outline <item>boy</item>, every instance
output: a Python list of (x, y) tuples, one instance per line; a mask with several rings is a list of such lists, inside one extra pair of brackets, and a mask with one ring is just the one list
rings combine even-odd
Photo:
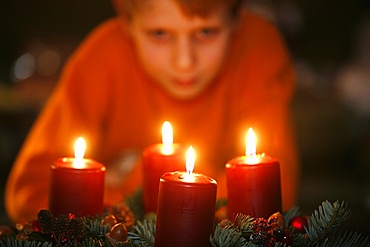
[[(288, 106), (294, 89), (294, 76), (291, 62), (279, 34), (272, 25), (258, 16), (245, 12), (242, 0), (187, 0), (116, 0), (115, 5), (119, 13), (118, 17), (107, 21), (94, 30), (70, 59), (54, 93), (29, 135), (16, 161), (9, 178), (6, 190), (6, 208), (11, 219), (16, 222), (34, 219), (39, 210), (47, 207), (49, 166), (59, 157), (71, 154), (71, 145), (80, 135), (86, 139), (88, 148), (85, 156), (99, 161), (107, 166), (106, 190), (105, 195), (106, 202), (114, 203), (140, 186), (140, 167), (139, 162), (129, 162), (147, 146), (161, 140), (158, 130), (165, 120), (169, 120), (175, 129), (175, 141), (185, 145), (193, 145), (197, 153), (195, 172), (203, 173), (218, 180), (218, 192), (220, 197), (226, 197), (224, 166), (229, 159), (244, 154), (244, 138), (247, 128), (252, 127), (259, 137), (258, 150), (275, 157), (281, 162), (283, 199), (284, 209), (288, 209), (295, 203), (296, 191), (298, 184), (298, 169)], [(121, 157), (126, 157), (125, 162), (117, 162)]]

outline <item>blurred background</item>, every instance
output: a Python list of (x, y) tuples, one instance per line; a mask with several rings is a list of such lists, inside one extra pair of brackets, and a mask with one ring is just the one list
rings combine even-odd
[[(325, 200), (333, 201), (338, 200), (348, 202), (352, 212), (352, 218), (342, 227), (347, 230), (354, 230), (369, 234), (370, 212), (370, 0), (309, 0), (249, 0), (248, 8), (265, 16), (275, 23), (283, 33), (295, 63), (298, 77), (296, 94), (292, 106), (295, 125), (295, 131), (302, 164), (302, 183), (300, 188), (299, 205), (303, 213), (310, 214)], [(3, 195), (6, 179), (15, 157), (31, 126), (57, 82), (60, 71), (67, 58), (81, 41), (96, 25), (114, 14), (109, 0), (36, 0), (1, 0), (0, 5), (0, 225), (10, 223), (4, 211)]]

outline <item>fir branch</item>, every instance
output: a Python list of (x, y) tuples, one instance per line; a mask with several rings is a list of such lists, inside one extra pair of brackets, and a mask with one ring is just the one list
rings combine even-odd
[(292, 218), (296, 216), (301, 214), (301, 211), (299, 207), (297, 206), (292, 207), (290, 210), (289, 210), (282, 215), (284, 215), (284, 219), (287, 224), (289, 223)]
[(305, 236), (307, 235), (298, 232), (294, 230), (294, 228), (290, 226), (288, 226), (288, 229), (291, 234), (293, 242), (292, 246), (296, 247), (309, 246), (310, 242), (310, 240)]
[(27, 240), (25, 241), (13, 239), (7, 239), (7, 240), (3, 242), (1, 240), (0, 245), (0, 247), (53, 247), (52, 243), (48, 242), (29, 241)]
[(132, 241), (129, 241), (122, 246), (124, 247), (146, 247), (149, 246), (144, 243), (136, 243)]
[(134, 243), (134, 242), (130, 240), (126, 242), (116, 242), (114, 243), (110, 241), (107, 239), (102, 239), (96, 240), (98, 239), (89, 238), (91, 239), (86, 239), (86, 240), (80, 243), (78, 243), (76, 247), (103, 247), (101, 246), (108, 247), (143, 247), (147, 246), (141, 243)]
[(319, 205), (319, 209), (314, 211), (311, 216), (311, 220), (308, 223), (307, 234), (309, 238), (311, 243), (314, 244), (318, 242), (324, 238), (330, 233), (337, 229), (338, 226), (350, 217), (351, 211), (347, 209), (348, 204), (344, 202), (340, 203), (337, 201), (332, 204), (328, 201), (324, 201), (320, 207)]
[(96, 239), (91, 237), (83, 240), (82, 242), (78, 243), (78, 247), (99, 247), (104, 246), (109, 247), (114, 246), (106, 239)]
[[(284, 235), (292, 238), (291, 246), (300, 247), (308, 246), (313, 247), (362, 247), (369, 246), (369, 236), (364, 236), (358, 233), (339, 233), (336, 231), (341, 224), (350, 217), (351, 213), (347, 208), (347, 203), (337, 201), (332, 204), (325, 200), (320, 207), (311, 216), (306, 229), (307, 234), (303, 234), (296, 231), (293, 227), (288, 225), (282, 226), (276, 226), (274, 221), (266, 220), (262, 218), (255, 219), (248, 215), (238, 214), (233, 221), (225, 220), (218, 224), (209, 239), (210, 243), (213, 247), (234, 247), (285, 246), (281, 240), (280, 230), (285, 230), (288, 235)], [(113, 242), (108, 239), (106, 234), (110, 232), (110, 226), (104, 226), (101, 217), (90, 218), (86, 216), (79, 221), (74, 222), (74, 218), (61, 218), (61, 222), (58, 221), (56, 225), (52, 224), (58, 217), (48, 222), (47, 211), (40, 215), (42, 229), (40, 232), (36, 231), (30, 232), (22, 230), (5, 235), (0, 238), (0, 247), (52, 247), (56, 244), (65, 246), (70, 245), (77, 247), (99, 247), (103, 246), (112, 247), (150, 247), (154, 246), (155, 240), (156, 224), (156, 214), (145, 215), (142, 221), (137, 221), (132, 230), (128, 234), (128, 241), (124, 242)], [(258, 230), (262, 234), (275, 238), (276, 242), (262, 242), (254, 241), (258, 238), (251, 238), (252, 234), (258, 234)], [(290, 219), (300, 214), (298, 207), (294, 207), (284, 215), (285, 222), (289, 224)], [(54, 238), (54, 230), (70, 241), (57, 242)], [(136, 200), (141, 197), (138, 194), (130, 199), (132, 203), (140, 203)], [(268, 228), (273, 226), (279, 228)], [(79, 230), (82, 230), (82, 236)], [(84, 226), (80, 229), (81, 224)], [(65, 232), (71, 233), (66, 235)]]
[(98, 238), (104, 238), (105, 234), (109, 232), (110, 230), (110, 226), (101, 224), (102, 219), (100, 218), (95, 218), (93, 219), (89, 217), (88, 217), (83, 218), (83, 219), (85, 227), (85, 234), (87, 237)]
[(334, 234), (328, 238), (326, 238), (322, 244), (318, 244), (317, 246), (324, 247), (365, 247), (370, 245), (369, 240), (369, 236), (365, 237), (361, 234), (356, 232), (349, 232), (351, 233), (346, 232), (342, 233), (340, 232), (336, 234)]
[(156, 213), (147, 213), (149, 214), (145, 214), (142, 220), (142, 221), (146, 220), (145, 221), (155, 224), (156, 223), (156, 219), (157, 217)]
[(237, 222), (237, 226), (240, 232), (242, 232), (243, 236), (246, 237), (247, 240), (253, 231), (253, 229), (255, 218), (254, 218), (249, 215), (237, 214), (237, 216), (235, 218), (235, 222)]
[(253, 231), (254, 218), (248, 215), (238, 214), (234, 220), (235, 224), (229, 220), (225, 220), (218, 224), (215, 229), (213, 236), (210, 236), (210, 242), (213, 247), (236, 247), (255, 246), (250, 244), (246, 241), (250, 238), (249, 237)]
[(222, 228), (220, 224), (218, 224), (215, 229), (214, 234), (213, 236), (210, 236), (210, 242), (213, 247), (244, 247), (244, 246), (246, 242), (245, 238), (242, 237), (242, 233), (238, 231), (238, 229), (231, 225), (228, 225)]
[(129, 209), (130, 209), (133, 214), (135, 218), (135, 219), (139, 220), (143, 219), (144, 213), (143, 197), (142, 193), (142, 189), (138, 189), (134, 194), (129, 196), (125, 198), (125, 203)]
[(134, 243), (139, 244), (143, 244), (143, 246), (154, 246), (155, 240), (156, 226), (154, 221), (149, 221), (143, 220), (143, 222), (139, 221), (136, 222), (136, 226), (135, 224), (134, 227), (135, 232), (128, 232), (128, 239), (133, 241)]
[(77, 243), (76, 247), (103, 247), (101, 246), (108, 247), (143, 247), (146, 245), (138, 244), (134, 243), (134, 242), (129, 240), (126, 242), (112, 242), (108, 239), (107, 238), (103, 239), (99, 239), (89, 238), (90, 239), (85, 239), (85, 240), (79, 243)]
[(217, 198), (216, 205), (216, 211), (220, 208), (226, 206), (227, 206), (228, 201), (226, 200), (228, 199), (223, 198), (219, 198), (218, 200)]

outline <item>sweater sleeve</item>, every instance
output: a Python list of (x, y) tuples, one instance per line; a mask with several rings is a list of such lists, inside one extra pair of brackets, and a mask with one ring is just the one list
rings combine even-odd
[(104, 121), (109, 102), (109, 65), (107, 61), (111, 57), (108, 50), (103, 51), (104, 43), (100, 41), (109, 34), (110, 26), (109, 22), (96, 31), (82, 44), (68, 61), (56, 88), (28, 135), (18, 155), (9, 175), (5, 195), (7, 213), (14, 222), (22, 222), (35, 219), (39, 210), (47, 207), (47, 203), (50, 166), (58, 157), (73, 156), (74, 152), (73, 147), (75, 140), (80, 136), (84, 137), (88, 146), (84, 157), (89, 157), (98, 149), (97, 145), (103, 143), (102, 136), (104, 132)]

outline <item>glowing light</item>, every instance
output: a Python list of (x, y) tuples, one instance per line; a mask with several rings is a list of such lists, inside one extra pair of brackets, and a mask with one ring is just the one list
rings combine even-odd
[(173, 141), (173, 130), (171, 125), (170, 122), (166, 121), (165, 121), (162, 126), (162, 139), (163, 147), (162, 152), (165, 154), (171, 154), (173, 151), (173, 145), (172, 147)]
[(31, 54), (29, 53), (25, 53), (17, 59), (14, 65), (13, 72), (14, 80), (17, 81), (26, 79), (33, 75), (35, 71), (36, 67), (36, 61), (35, 57)]
[(195, 152), (192, 146), (190, 146), (186, 154), (186, 170), (188, 174), (191, 174), (193, 172), (195, 164)]
[(258, 163), (259, 159), (256, 155), (256, 147), (257, 139), (252, 128), (249, 128), (245, 138), (246, 144), (246, 149), (245, 153), (247, 157), (247, 162), (251, 164), (253, 164)]
[(76, 168), (82, 168), (84, 167), (84, 163), (83, 161), (84, 155), (86, 148), (86, 144), (83, 138), (81, 137), (79, 137), (76, 141), (74, 147), (75, 154), (75, 158), (73, 166)]
[(246, 153), (244, 153), (248, 156), (252, 156), (256, 154), (256, 137), (252, 128), (249, 128), (245, 138), (246, 144)]

